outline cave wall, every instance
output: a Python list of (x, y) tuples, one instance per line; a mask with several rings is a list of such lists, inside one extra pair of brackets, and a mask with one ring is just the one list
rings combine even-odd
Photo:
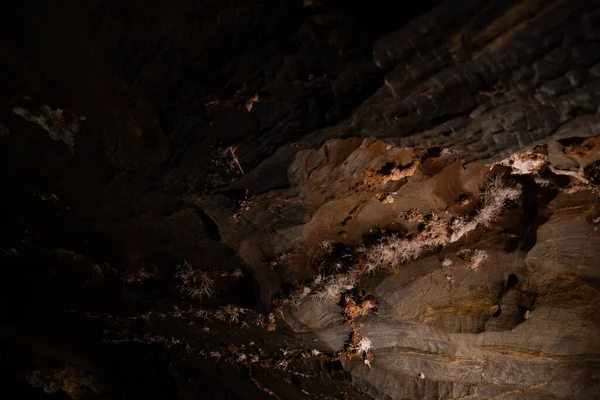
[(59, 398), (195, 398), (236, 399), (279, 398), (420, 399), (437, 398), (592, 399), (600, 393), (598, 305), (600, 144), (598, 127), (600, 4), (592, 1), (421, 2), (416, 12), (393, 13), (385, 2), (237, 1), (120, 2), (23, 2), (2, 16), (0, 47), (0, 147), (5, 195), (1, 196), (4, 321), (1, 335), (7, 380), (21, 379), (36, 389), (35, 395)]

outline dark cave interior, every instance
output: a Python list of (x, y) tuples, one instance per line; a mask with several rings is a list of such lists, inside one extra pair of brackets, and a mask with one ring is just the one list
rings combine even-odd
[(600, 148), (600, 5), (597, 1), (476, 0), (403, 2), (322, 0), (181, 0), (175, 1), (53, 0), (13, 2), (0, 18), (0, 159), (4, 191), (0, 199), (0, 261), (3, 271), (2, 377), (4, 390), (17, 398), (72, 399), (593, 399), (600, 395)]

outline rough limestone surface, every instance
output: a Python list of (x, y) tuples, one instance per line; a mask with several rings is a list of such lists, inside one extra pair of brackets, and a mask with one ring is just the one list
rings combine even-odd
[(158, 2), (97, 0), (88, 2), (22, 2), (0, 18), (0, 163), (4, 193), (0, 198), (0, 249), (3, 314), (1, 333), (2, 376), (5, 391), (29, 398), (118, 399), (599, 399), (600, 393), (600, 3), (580, 0), (422, 1), (418, 14), (397, 15), (385, 1), (353, 2), (283, 0)]

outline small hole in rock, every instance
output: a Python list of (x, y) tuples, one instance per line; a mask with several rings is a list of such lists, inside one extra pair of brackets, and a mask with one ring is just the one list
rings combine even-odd
[(328, 362), (326, 365), (327, 370), (330, 372), (343, 370), (343, 367), (340, 361), (335, 361), (331, 362)]
[(500, 316), (502, 311), (500, 306), (499, 305), (497, 311), (491, 316), (495, 318)]
[(508, 277), (506, 284), (506, 289), (509, 290), (515, 287), (518, 281), (518, 277), (513, 273), (511, 273)]
[(393, 162), (389, 162), (385, 164), (378, 172), (383, 175), (389, 175), (396, 166), (397, 165)]
[(440, 156), (443, 149), (440, 147), (433, 147), (428, 149), (427, 149), (423, 155), (423, 160), (431, 158), (435, 158)]

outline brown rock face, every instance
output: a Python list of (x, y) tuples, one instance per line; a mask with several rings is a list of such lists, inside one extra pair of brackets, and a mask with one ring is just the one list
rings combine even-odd
[(91, 399), (592, 399), (600, 397), (600, 30), (600, 5), (589, 1), (422, 2), (420, 13), (398, 19), (385, 2), (239, 1), (124, 2), (100, 0), (84, 3), (21, 4), (2, 24), (0, 79), (0, 164), (6, 194), (0, 197), (3, 313), (2, 340), (4, 387), (25, 397)]

